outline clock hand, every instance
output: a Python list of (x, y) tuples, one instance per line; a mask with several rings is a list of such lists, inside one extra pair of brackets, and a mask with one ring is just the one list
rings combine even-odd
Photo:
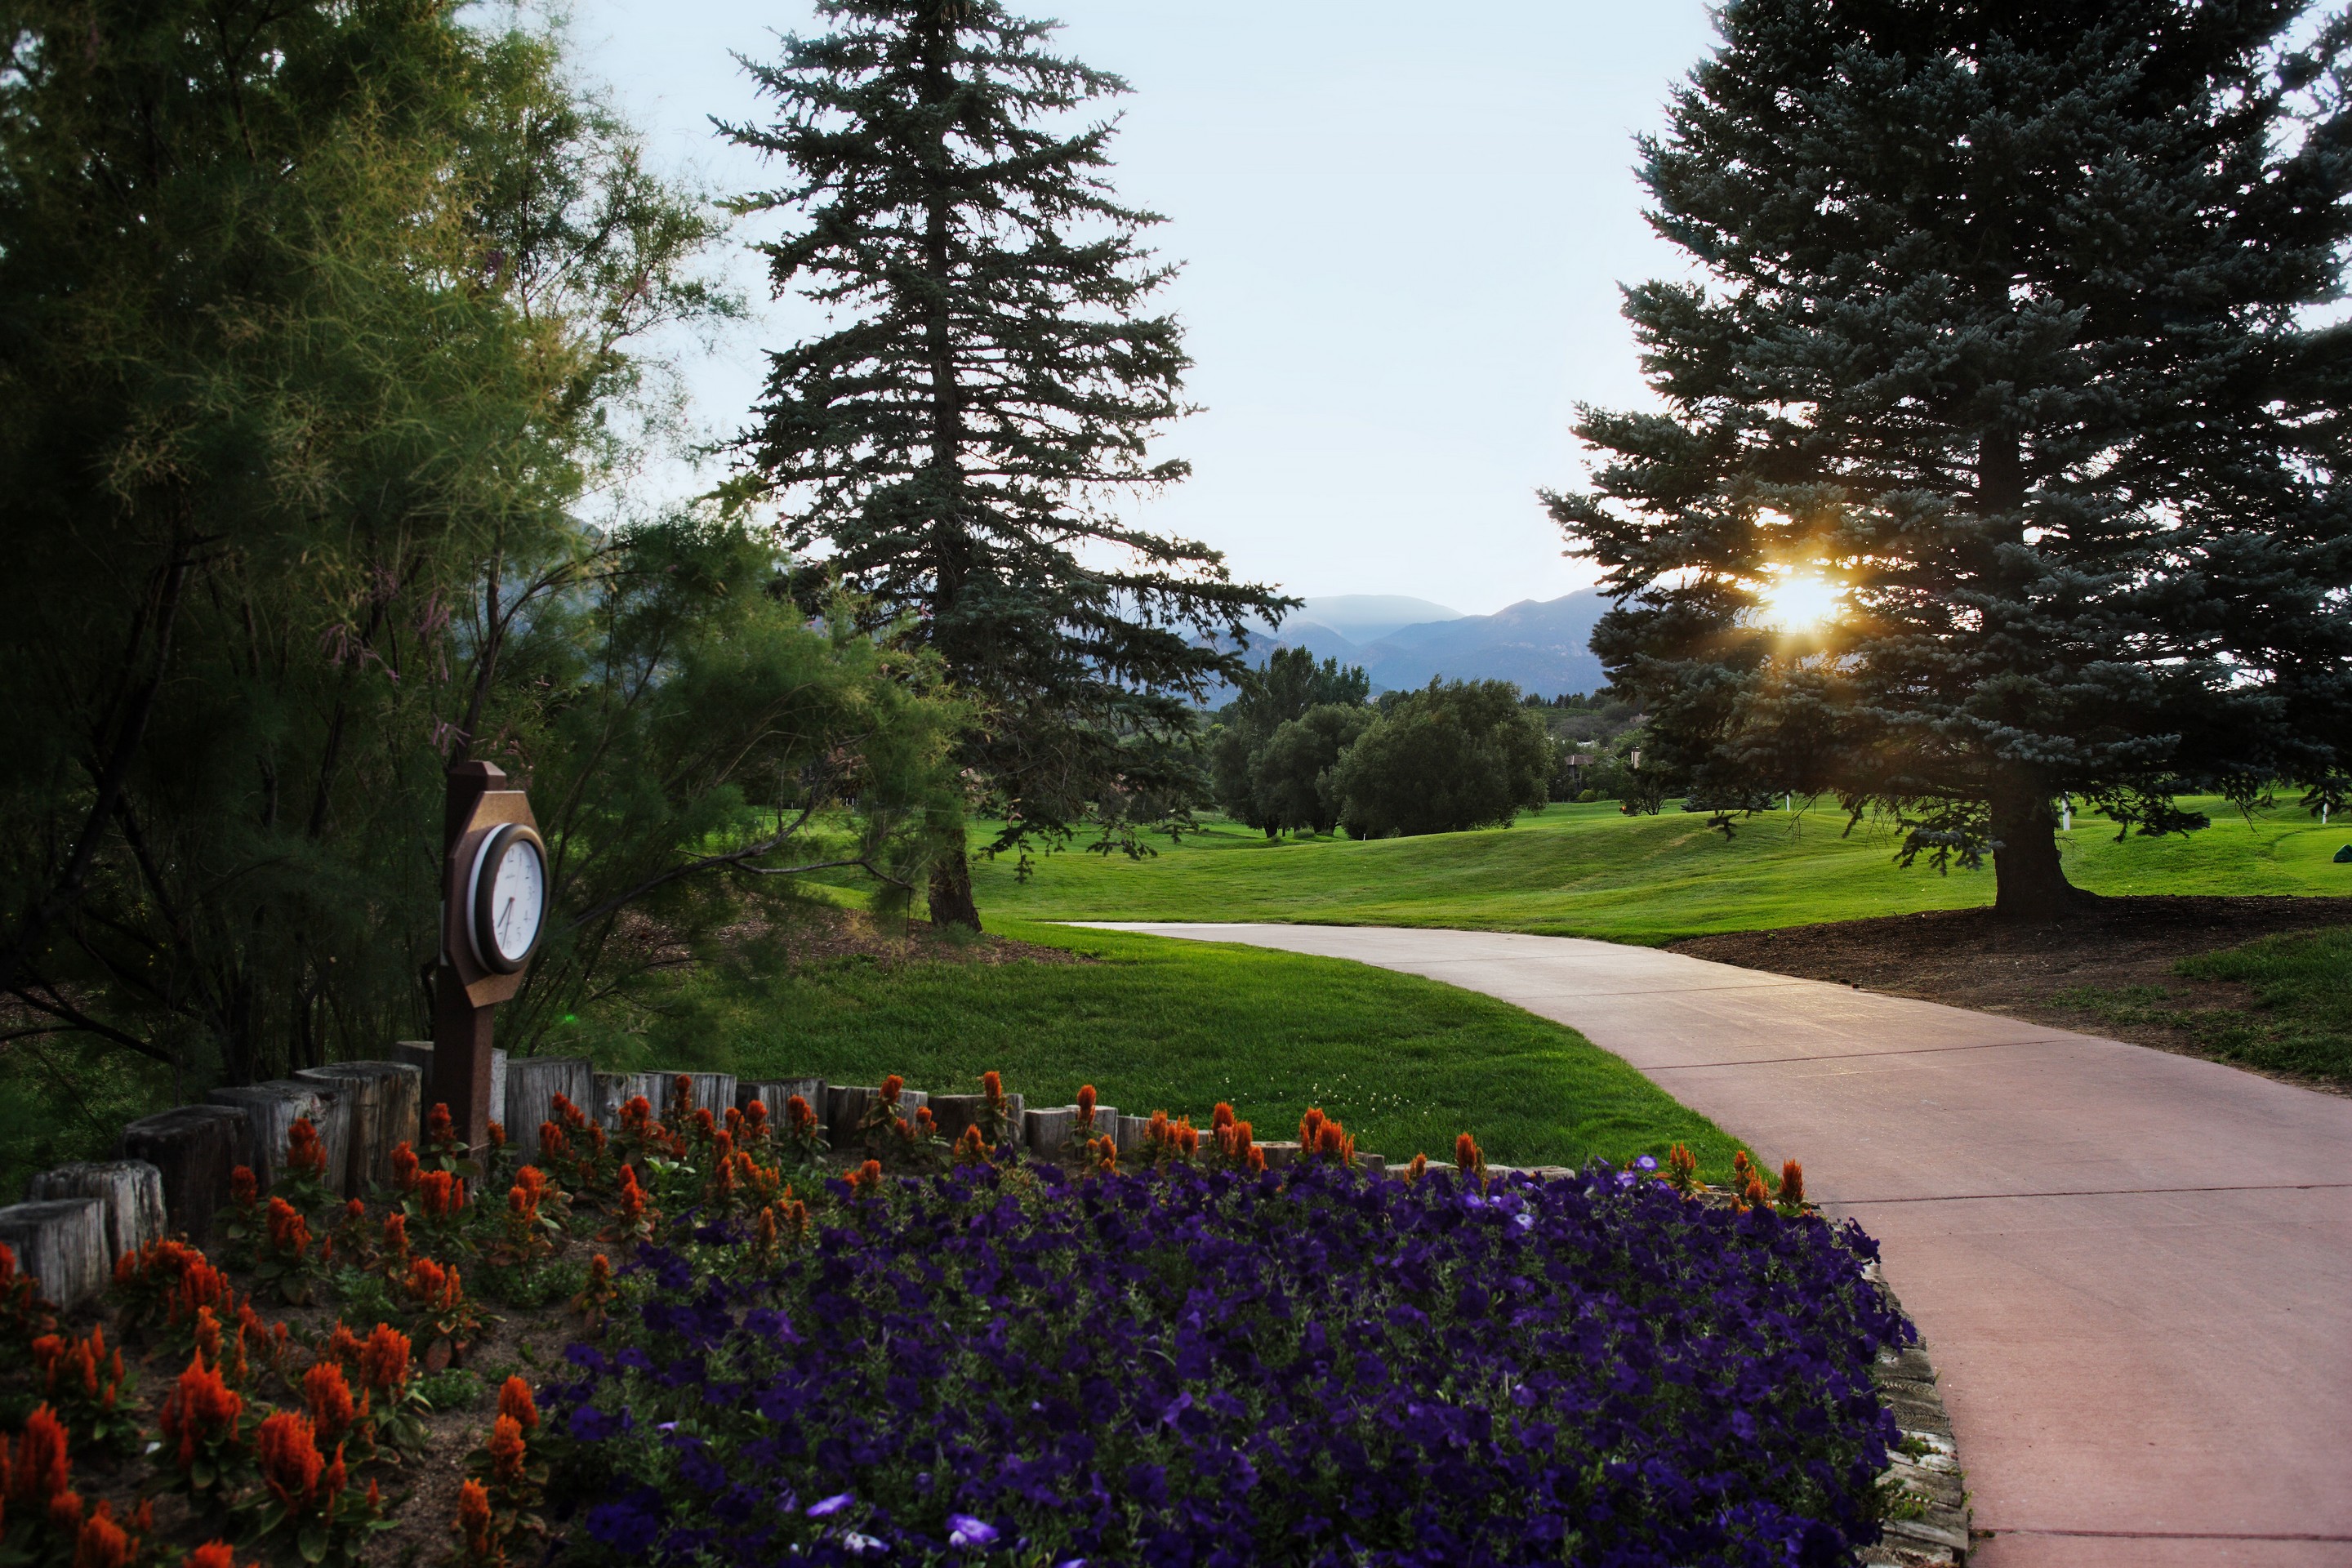
[(508, 933), (508, 928), (512, 917), (517, 900), (511, 895), (508, 900), (497, 923), (497, 929), (502, 938)]

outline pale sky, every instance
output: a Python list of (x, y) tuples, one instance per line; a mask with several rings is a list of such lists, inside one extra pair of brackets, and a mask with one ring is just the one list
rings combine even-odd
[[(1591, 582), (1588, 565), (1569, 559), (1533, 491), (1582, 472), (1569, 426), (1576, 403), (1646, 404), (1616, 287), (1685, 268), (1642, 220), (1632, 138), (1660, 124), (1664, 94), (1712, 41), (1703, 0), (1491, 0), (1449, 7), (1381, 0), (1067, 0), (1023, 5), (1014, 10), (1061, 17), (1060, 50), (1129, 79), (1115, 176), (1122, 197), (1167, 215), (1153, 241), (1186, 269), (1163, 297), (1186, 325), (1196, 415), (1173, 427), (1161, 450), (1192, 459), (1194, 477), (1142, 510), (1150, 525), (1223, 549), (1236, 574), (1300, 594), (1405, 593), (1477, 615)], [(730, 51), (772, 58), (775, 32), (814, 29), (808, 0), (577, 0), (571, 27), (588, 68), (649, 136), (657, 161), (720, 192), (765, 185), (779, 176), (711, 134), (707, 117), (756, 117), (759, 106)], [(761, 354), (790, 331), (790, 308), (768, 307), (758, 262), (737, 246), (728, 265), (758, 308), (710, 353), (689, 353), (687, 382), (705, 426), (732, 430), (758, 394)]]

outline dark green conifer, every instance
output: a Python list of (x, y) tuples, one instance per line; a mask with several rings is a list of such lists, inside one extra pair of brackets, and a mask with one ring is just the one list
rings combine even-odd
[[(1126, 90), (1120, 79), (1047, 52), (1052, 25), (1014, 17), (993, 0), (827, 0), (825, 36), (787, 38), (781, 62), (751, 68), (779, 110), (774, 124), (727, 129), (784, 166), (788, 182), (739, 205), (793, 215), (792, 232), (766, 247), (777, 291), (796, 290), (827, 312), (826, 329), (774, 353), (735, 494), (780, 501), (794, 547), (824, 546), (831, 570), (885, 615), (913, 614), (913, 634), (986, 709), (965, 760), (1007, 824), (999, 847), (1061, 834), (1109, 795), (1130, 800), (1163, 792), (1135, 772), (1182, 761), (1162, 740), (1190, 728), (1189, 699), (1243, 670), (1227, 647), (1251, 613), (1279, 607), (1267, 590), (1231, 583), (1217, 552), (1145, 529), (1113, 503), (1181, 479), (1188, 466), (1150, 455), (1149, 439), (1184, 412), (1180, 380), (1188, 364), (1175, 319), (1145, 309), (1172, 271), (1138, 240), (1157, 216), (1118, 203), (1107, 179), (1111, 121), (1075, 121), (1089, 103)], [(932, 918), (978, 925), (963, 856), (947, 854), (931, 881)]]
[[(1674, 98), (1668, 134), (1643, 146), (1654, 225), (1704, 268), (1703, 281), (1647, 283), (1626, 299), (1664, 413), (1584, 412), (1579, 433), (1603, 455), (1591, 493), (1548, 497), (1574, 549), (1601, 562), (1619, 602), (1594, 637), (1613, 679), (1649, 710), (1648, 770), (1706, 799), (1832, 790), (1853, 809), (1893, 808), (1908, 828), (1904, 856), (1971, 864), (1990, 849), (2004, 913), (2049, 919), (2075, 902), (2053, 841), (2053, 805), (2067, 793), (2148, 834), (2203, 825), (2174, 797), (2206, 791), (2247, 800), (2282, 779), (2336, 798), (2352, 746), (2352, 496), (2345, 486), (2352, 334), (2319, 310), (2340, 298), (2352, 209), (2352, 123), (2344, 111), (2350, 24), (2300, 0), (1731, 1), (1720, 13), (1723, 44)], [(1810, 575), (1841, 609), (1819, 626), (1772, 612)]]

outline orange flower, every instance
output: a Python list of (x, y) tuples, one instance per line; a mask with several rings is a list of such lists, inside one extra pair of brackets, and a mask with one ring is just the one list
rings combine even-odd
[(339, 1319), (333, 1326), (324, 1356), (349, 1369), (357, 1365), (362, 1351), (362, 1342)]
[(28, 1418), (10, 1466), (11, 1489), (17, 1498), (43, 1504), (68, 1491), (70, 1482), (68, 1432), (47, 1403), (37, 1407)]
[(514, 1417), (502, 1414), (496, 1418), (488, 1448), (491, 1462), (493, 1479), (503, 1488), (512, 1488), (522, 1480), (526, 1455), (521, 1426)]
[(768, 1111), (763, 1100), (754, 1099), (743, 1110), (740, 1118), (745, 1138), (755, 1141), (768, 1133)]
[(387, 1324), (379, 1323), (372, 1331), (359, 1353), (359, 1368), (362, 1384), (371, 1391), (396, 1391), (404, 1385), (409, 1376), (411, 1347), (408, 1337)]
[(299, 1117), (290, 1127), (286, 1163), (289, 1171), (323, 1181), (327, 1169), (327, 1152), (314, 1127), (307, 1117)]
[(1118, 1166), (1116, 1141), (1107, 1136), (1091, 1141), (1089, 1150), (1099, 1170), (1105, 1173), (1116, 1173)]
[(1218, 1101), (1213, 1110), (1212, 1124), (1213, 1132), (1234, 1125), (1236, 1121), (1235, 1111), (1229, 1102)]
[(491, 1507), (488, 1492), (479, 1481), (468, 1479), (461, 1484), (456, 1529), (463, 1539), (468, 1553), (478, 1558), (488, 1556), (490, 1550)]
[(406, 1215), (399, 1214), (386, 1215), (383, 1226), (382, 1250), (395, 1266), (406, 1258), (409, 1245), (405, 1228)]
[(510, 1375), (504, 1382), (500, 1389), (499, 1407), (500, 1415), (513, 1418), (525, 1431), (536, 1430), (541, 1420), (529, 1383), (520, 1375)]
[(1080, 1121), (1090, 1123), (1098, 1102), (1097, 1091), (1091, 1084), (1082, 1086), (1077, 1095), (1076, 1103), (1078, 1109)]
[(316, 1492), (326, 1462), (316, 1446), (314, 1427), (307, 1415), (280, 1410), (265, 1418), (257, 1435), (257, 1450), (263, 1481), (290, 1511), (309, 1503)]
[(903, 1090), (903, 1078), (894, 1072), (884, 1079), (879, 1090), (880, 1099), (885, 1104), (896, 1106)]
[(1748, 1173), (1748, 1182), (1741, 1194), (1742, 1200), (1747, 1206), (1760, 1207), (1767, 1205), (1769, 1201), (1760, 1173), (1751, 1169)]
[(446, 1218), (462, 1212), (466, 1203), (465, 1182), (448, 1171), (430, 1171), (420, 1173), (415, 1184), (420, 1204), (428, 1216), (437, 1219)]
[(956, 1158), (964, 1163), (971, 1163), (984, 1162), (988, 1156), (983, 1136), (978, 1125), (968, 1125), (959, 1142)]
[(1732, 1185), (1735, 1192), (1744, 1194), (1754, 1168), (1751, 1159), (1747, 1151), (1741, 1149), (1735, 1152), (1732, 1163), (1733, 1181)]
[(609, 1262), (605, 1255), (599, 1253), (591, 1258), (588, 1288), (590, 1293), (600, 1296), (610, 1290), (611, 1272)]
[(1804, 1181), (1802, 1168), (1798, 1161), (1792, 1159), (1785, 1162), (1781, 1170), (1780, 1198), (1781, 1205), (1801, 1208), (1804, 1203)]
[(1456, 1167), (1465, 1173), (1483, 1175), (1485, 1168), (1483, 1153), (1472, 1135), (1465, 1131), (1457, 1135), (1454, 1152)]
[(110, 1502), (101, 1499), (92, 1515), (79, 1526), (71, 1568), (123, 1568), (131, 1553), (131, 1542), (127, 1532), (113, 1521)]
[(681, 1072), (673, 1076), (671, 1103), (669, 1109), (669, 1116), (672, 1125), (688, 1116), (695, 1107), (694, 1085), (690, 1075)]
[(195, 1547), (185, 1557), (182, 1568), (236, 1568), (233, 1550), (227, 1542), (216, 1540)]
[(301, 1214), (281, 1197), (273, 1196), (268, 1201), (267, 1222), (270, 1244), (273, 1249), (281, 1253), (289, 1253), (298, 1258), (306, 1253), (311, 1238), (307, 1223)]
[(1263, 1173), (1267, 1169), (1264, 1147), (1255, 1145), (1248, 1148), (1246, 1154), (1247, 1168), (1253, 1173)]
[(983, 1096), (992, 1104), (1003, 1100), (1002, 1078), (996, 1069), (989, 1069), (980, 1076)]
[(500, 1121), (491, 1121), (487, 1123), (487, 1136), (489, 1146), (494, 1149), (504, 1147), (507, 1142), (505, 1129)]
[(1297, 1137), (1302, 1152), (1311, 1154), (1318, 1150), (1320, 1131), (1326, 1120), (1325, 1113), (1318, 1108), (1309, 1108), (1300, 1121)]
[(331, 1511), (348, 1486), (348, 1478), (343, 1444), (338, 1443), (332, 1457), (328, 1462), (320, 1477), (319, 1488), (319, 1495), (327, 1501)]
[(1425, 1174), (1428, 1163), (1425, 1153), (1416, 1152), (1408, 1168), (1405, 1178), (1409, 1184), (1417, 1183)]
[(257, 1196), (257, 1183), (254, 1173), (249, 1166), (238, 1165), (233, 1169), (231, 1175), (231, 1200), (239, 1207), (248, 1209), (255, 1205)]
[(453, 1119), (446, 1104), (436, 1101), (426, 1117), (425, 1140), (429, 1146), (446, 1144), (455, 1140)]
[(391, 1162), (395, 1185), (404, 1191), (414, 1186), (418, 1173), (420, 1162), (408, 1142), (403, 1141), (396, 1144), (391, 1154)]
[(1688, 1194), (1696, 1184), (1697, 1163), (1696, 1157), (1683, 1143), (1677, 1142), (1671, 1146), (1667, 1159), (1668, 1181), (1678, 1192)]
[(1345, 1134), (1343, 1124), (1335, 1120), (1325, 1120), (1318, 1124), (1312, 1152), (1321, 1157), (1342, 1163), (1350, 1163), (1353, 1157), (1353, 1139)]
[(561, 1159), (568, 1153), (568, 1143), (564, 1130), (554, 1121), (543, 1121), (539, 1128), (541, 1156), (552, 1160)]
[(854, 1190), (869, 1193), (878, 1190), (882, 1173), (879, 1160), (868, 1159), (848, 1178)]
[(342, 1367), (338, 1362), (323, 1358), (305, 1373), (302, 1386), (304, 1400), (320, 1439), (331, 1441), (338, 1439), (350, 1428), (356, 1415), (356, 1406)]
[(225, 1437), (233, 1443), (244, 1407), (243, 1397), (228, 1386), (216, 1366), (208, 1368), (200, 1351), (178, 1379), (161, 1413), (160, 1423), (165, 1439), (176, 1445), (178, 1464), (184, 1469), (194, 1464), (200, 1444)]
[(58, 1534), (70, 1537), (77, 1536), (84, 1521), (84, 1501), (78, 1493), (68, 1489), (56, 1493), (47, 1500), (46, 1513), (49, 1525)]
[(644, 1095), (634, 1096), (622, 1109), (619, 1118), (623, 1130), (641, 1135), (648, 1131), (652, 1114), (650, 1100)]
[(619, 1214), (625, 1220), (635, 1222), (642, 1216), (646, 1208), (646, 1199), (642, 1189), (638, 1184), (634, 1167), (624, 1164), (620, 1171), (620, 1183), (615, 1201)]
[(234, 1296), (226, 1276), (198, 1254), (181, 1271), (179, 1284), (168, 1311), (169, 1318), (175, 1322), (184, 1318), (193, 1319), (202, 1310), (228, 1310), (234, 1306)]
[(583, 1126), (586, 1121), (585, 1114), (566, 1096), (558, 1091), (551, 1098), (551, 1108), (554, 1111), (556, 1120), (567, 1130), (575, 1130)]
[(788, 1097), (785, 1107), (786, 1122), (789, 1130), (796, 1134), (814, 1125), (816, 1120), (814, 1111), (803, 1097), (795, 1094)]
[(420, 1258), (412, 1261), (405, 1286), (411, 1297), (427, 1310), (447, 1313), (456, 1310), (462, 1300), (462, 1289), (458, 1271), (453, 1268), (446, 1268), (432, 1259)]
[(698, 1108), (691, 1113), (691, 1131), (698, 1142), (708, 1142), (715, 1138), (718, 1131), (717, 1122), (709, 1108)]

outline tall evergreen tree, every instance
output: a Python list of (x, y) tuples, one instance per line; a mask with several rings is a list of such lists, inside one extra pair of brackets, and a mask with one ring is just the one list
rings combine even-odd
[[(1138, 241), (1157, 216), (1118, 204), (1106, 177), (1111, 121), (1070, 127), (1070, 115), (1126, 88), (1119, 79), (1046, 51), (1053, 25), (1014, 17), (993, 0), (827, 0), (825, 37), (788, 39), (780, 63), (751, 68), (780, 111), (774, 125), (729, 127), (731, 137), (783, 163), (791, 183), (739, 205), (795, 214), (794, 231), (767, 248), (776, 290), (796, 289), (827, 310), (833, 329), (774, 353), (735, 496), (779, 499), (795, 547), (826, 544), (831, 569), (885, 614), (914, 614), (913, 633), (986, 710), (965, 759), (1007, 822), (999, 847), (1064, 833), (1105, 793), (1150, 794), (1131, 771), (1168, 749), (1123, 742), (1179, 733), (1191, 723), (1186, 700), (1242, 668), (1216, 637), (1239, 637), (1246, 616), (1278, 606), (1267, 590), (1231, 583), (1217, 552), (1139, 527), (1105, 503), (1113, 490), (1155, 491), (1186, 474), (1187, 464), (1150, 458), (1148, 440), (1180, 414), (1184, 355), (1174, 319), (1143, 312), (1171, 271)], [(931, 879), (932, 918), (978, 926), (965, 860), (947, 855)]]
[[(2345, 487), (2352, 332), (2312, 310), (2341, 297), (2352, 204), (2352, 121), (2345, 113), (2349, 24), (2301, 0), (1731, 0), (1719, 14), (1723, 44), (1674, 98), (1668, 134), (1643, 145), (1654, 225), (1705, 268), (1704, 282), (1644, 284), (1626, 300), (1664, 414), (1583, 413), (1579, 433), (1605, 457), (1591, 493), (1548, 497), (1575, 551), (1598, 559), (1619, 602), (1594, 636), (1613, 679), (1649, 710), (1646, 765), (1709, 797), (1834, 789), (1853, 810), (1892, 808), (1908, 828), (1903, 857), (1973, 865), (1990, 849), (2004, 914), (2050, 919), (2075, 903), (2053, 839), (2053, 804), (2065, 792), (2148, 834), (2203, 826), (2174, 798), (2194, 790), (2249, 799), (2283, 779), (2334, 798), (2352, 754), (2352, 496)], [(1812, 594), (1837, 605), (1826, 617), (1775, 613)]]

